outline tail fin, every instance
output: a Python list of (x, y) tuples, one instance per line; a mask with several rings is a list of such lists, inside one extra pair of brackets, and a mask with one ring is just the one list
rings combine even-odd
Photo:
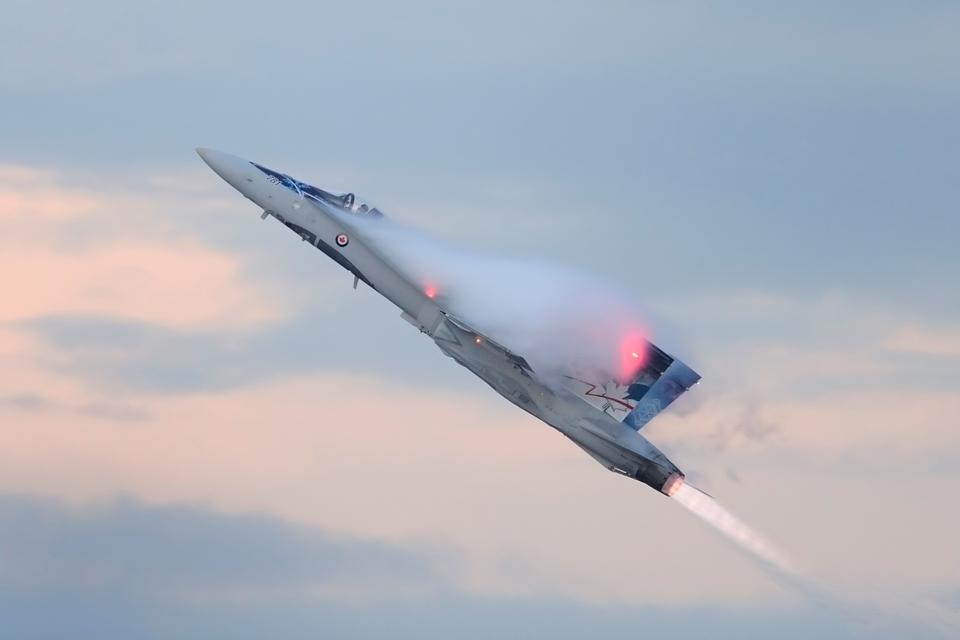
[(638, 401), (631, 412), (624, 418), (623, 422), (638, 431), (654, 417), (700, 380), (700, 376), (683, 362), (677, 359), (667, 356), (671, 361), (650, 386), (637, 399)]
[(573, 375), (567, 376), (568, 386), (591, 405), (638, 431), (654, 417), (700, 380), (700, 376), (683, 362), (669, 355), (651, 343), (648, 343), (648, 353), (643, 365), (626, 384), (613, 380), (602, 382), (589, 381), (591, 376)]

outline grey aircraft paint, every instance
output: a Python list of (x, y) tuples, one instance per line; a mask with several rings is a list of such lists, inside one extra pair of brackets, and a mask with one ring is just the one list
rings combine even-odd
[(268, 168), (222, 152), (202, 148), (197, 150), (202, 159), (223, 179), (263, 210), (263, 217), (274, 217), (355, 276), (390, 301), (400, 309), (402, 317), (433, 339), (437, 346), (447, 355), (479, 377), (503, 397), (564, 434), (606, 468), (634, 478), (669, 496), (681, 486), (684, 473), (638, 431), (653, 417), (700, 380), (698, 373), (649, 342), (642, 367), (625, 382), (589, 380), (575, 374), (564, 377), (564, 384), (545, 384), (521, 354), (516, 354), (469, 326), (469, 319), (454, 316), (404, 274), (403, 265), (393, 264), (366, 242), (357, 227), (382, 217), (382, 212), (359, 201), (353, 194), (333, 194)]

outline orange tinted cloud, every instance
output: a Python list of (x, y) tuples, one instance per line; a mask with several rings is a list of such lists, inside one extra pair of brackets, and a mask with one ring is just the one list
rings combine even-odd
[[(338, 374), (284, 379), (278, 383), (219, 393), (118, 397), (43, 368), (30, 336), (9, 328), (0, 330), (0, 484), (10, 491), (43, 492), (85, 501), (118, 492), (132, 492), (151, 501), (209, 503), (231, 510), (259, 510), (333, 529), (396, 540), (431, 538), (463, 550), (468, 562), (463, 582), (481, 593), (556, 594), (578, 599), (633, 602), (757, 601), (771, 596), (767, 581), (671, 503), (635, 482), (607, 473), (557, 433), (488, 394), (479, 383), (470, 394), (397, 385), (396, 380)], [(0, 318), (9, 323), (49, 314), (102, 314), (180, 329), (262, 324), (290, 312), (271, 295), (245, 279), (243, 258), (164, 230), (163, 210), (183, 203), (161, 190), (153, 198), (131, 192), (102, 193), (57, 185), (56, 175), (7, 168), (0, 181), (7, 191), (0, 286)], [(896, 408), (891, 408), (891, 390), (772, 398), (752, 417), (774, 425), (775, 431), (716, 433), (717, 425), (743, 421), (742, 401), (725, 395), (709, 398), (720, 385), (725, 357), (715, 362), (718, 374), (691, 393), (707, 395), (701, 409), (682, 421), (665, 415), (647, 432), (654, 441), (738, 462), (737, 469), (762, 489), (725, 490), (723, 496), (736, 496), (735, 511), (789, 550), (806, 548), (803, 535), (822, 530), (809, 520), (824, 504), (840, 512), (839, 498), (828, 493), (836, 479), (805, 477), (799, 482), (788, 471), (774, 468), (785, 452), (818, 462), (856, 453), (866, 443), (886, 453), (906, 450), (915, 457), (957, 440), (950, 426), (957, 402), (940, 393), (896, 389)], [(825, 372), (859, 378), (890, 372), (871, 352), (778, 347), (776, 344), (740, 350), (742, 371), (754, 371), (750, 380), (793, 380)], [(826, 541), (817, 550), (865, 567), (860, 577), (891, 576), (904, 562), (892, 556), (878, 559), (856, 549), (834, 554)], [(943, 583), (943, 564), (918, 549), (908, 565), (907, 578)], [(895, 492), (896, 482), (847, 484), (833, 494), (881, 508), (876, 486)], [(64, 224), (104, 224), (123, 233), (72, 245)], [(756, 296), (746, 306), (748, 312), (796, 315), (796, 308), (778, 297)], [(883, 541), (909, 540), (910, 523), (886, 528), (871, 554)], [(189, 202), (201, 216), (209, 205), (201, 187), (189, 183)], [(716, 471), (693, 456), (676, 456), (677, 464), (689, 471)], [(910, 513), (917, 520), (937, 521), (937, 505), (918, 506)], [(719, 437), (733, 443), (719, 455), (710, 447)], [(655, 573), (656, 582), (637, 579)]]
[[(0, 484), (9, 489), (53, 494), (79, 500), (130, 492), (154, 502), (208, 503), (232, 511), (262, 511), (330, 529), (396, 541), (429, 540), (454, 546), (464, 557), (462, 584), (487, 594), (556, 595), (590, 601), (655, 603), (761, 601), (779, 598), (764, 577), (670, 501), (634, 482), (605, 471), (557, 433), (504, 403), (488, 404), (479, 394), (422, 389), (368, 376), (330, 374), (292, 379), (241, 391), (157, 398), (135, 396), (124, 400), (146, 410), (147, 417), (131, 424), (92, 415), (0, 409), (0, 421), (17, 427), (0, 431)], [(862, 530), (839, 510), (841, 500), (856, 502), (849, 516), (876, 524), (883, 500), (898, 495), (899, 478), (862, 478), (834, 488), (835, 477), (809, 473), (824, 464), (822, 452), (808, 452), (810, 467), (777, 469), (778, 448), (752, 451), (735, 448), (722, 454), (729, 464), (745, 465), (746, 484), (717, 483), (713, 488), (737, 513), (810, 566), (809, 558), (834, 557), (862, 581), (899, 572), (898, 580), (944, 584), (942, 564), (919, 549), (904, 551), (912, 560), (904, 572), (902, 556), (870, 556), (886, 541), (908, 538), (914, 528), (907, 522), (883, 525), (862, 554), (855, 547), (810, 546), (810, 530)], [(809, 441), (829, 452), (839, 438), (832, 432), (866, 404), (852, 406)], [(697, 423), (664, 424), (693, 448), (702, 447)], [(914, 516), (940, 522), (932, 503), (913, 505)], [(889, 449), (895, 418), (884, 424), (876, 447)], [(863, 438), (883, 408), (879, 406), (858, 425)], [(942, 550), (947, 536), (927, 536), (931, 550)], [(681, 454), (676, 461), (692, 472), (701, 465)], [(800, 409), (788, 432), (812, 419)], [(822, 517), (825, 509), (838, 514), (815, 527), (808, 518)], [(644, 571), (661, 576), (654, 582), (636, 580)], [(750, 464), (751, 455), (769, 464)]]
[(897, 455), (917, 457), (934, 454), (945, 446), (954, 446), (959, 438), (955, 421), (960, 414), (960, 397), (951, 391), (934, 389), (896, 388), (885, 385), (879, 388), (844, 389), (808, 396), (765, 398), (760, 394), (750, 396), (716, 395), (705, 400), (702, 407), (690, 416), (665, 415), (646, 430), (651, 438), (688, 450), (699, 448), (766, 455), (776, 452), (791, 451), (821, 460), (825, 457), (838, 458), (868, 451), (885, 450), (896, 451)]
[[(263, 511), (330, 529), (397, 541), (428, 540), (454, 546), (465, 558), (461, 581), (467, 588), (489, 594), (554, 594), (581, 599), (679, 602), (691, 597), (684, 573), (668, 575), (672, 562), (658, 565), (664, 576), (654, 584), (637, 585), (634, 572), (656, 570), (637, 544), (667, 545), (697, 528), (682, 529), (683, 517), (665, 499), (635, 482), (608, 473), (554, 431), (503, 403), (491, 407), (473, 395), (396, 386), (382, 379), (338, 374), (296, 379), (244, 391), (134, 401), (148, 410), (149, 417), (132, 424), (85, 415), (0, 410), (2, 420), (16, 420), (21, 428), (0, 432), (0, 483), (9, 488), (87, 500), (119, 492), (131, 492), (155, 502), (211, 503), (230, 511)], [(762, 577), (750, 574), (735, 585), (705, 579), (693, 598), (725, 599), (763, 595)], [(730, 554), (713, 565), (738, 564)], [(604, 530), (602, 545), (590, 531)], [(589, 553), (571, 553), (578, 546)]]
[(283, 308), (279, 302), (245, 282), (237, 258), (193, 242), (145, 243), (86, 248), (79, 251), (63, 251), (50, 247), (32, 247), (6, 250), (0, 256), (0, 290), (5, 291), (0, 303), (0, 323), (53, 314), (101, 314), (175, 327), (249, 325), (276, 319)]
[[(174, 327), (246, 326), (277, 319), (287, 311), (278, 298), (245, 278), (240, 257), (182, 237), (182, 233), (160, 233), (166, 223), (163, 210), (184, 204), (171, 201), (171, 195), (159, 189), (153, 195), (119, 190), (100, 191), (63, 184), (57, 172), (5, 165), (0, 168), (0, 224), (2, 228), (0, 263), (0, 323), (53, 314), (101, 314)], [(201, 198), (192, 203), (200, 215), (208, 203)]]
[(960, 331), (953, 329), (947, 329), (940, 327), (926, 327), (914, 325), (898, 329), (885, 344), (888, 349), (899, 352), (947, 358), (960, 358)]

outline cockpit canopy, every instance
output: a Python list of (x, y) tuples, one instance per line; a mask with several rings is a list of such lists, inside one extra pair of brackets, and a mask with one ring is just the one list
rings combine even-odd
[(378, 209), (367, 204), (361, 201), (352, 193), (347, 193), (338, 197), (341, 208), (353, 213), (361, 215), (367, 215), (377, 217), (381, 217), (384, 215)]
[(376, 217), (383, 217), (382, 212), (368, 204), (361, 201), (352, 193), (337, 195), (298, 180), (255, 163), (251, 163), (266, 175), (275, 184), (280, 184), (304, 198), (308, 198), (320, 203), (331, 205), (352, 214)]

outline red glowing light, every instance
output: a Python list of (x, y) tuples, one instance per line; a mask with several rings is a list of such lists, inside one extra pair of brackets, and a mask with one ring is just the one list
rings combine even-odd
[(431, 299), (435, 298), (436, 294), (436, 288), (432, 286), (427, 286), (424, 292), (427, 297)]
[(647, 342), (642, 331), (633, 328), (624, 333), (620, 341), (619, 350), (618, 378), (621, 382), (626, 383), (632, 380), (645, 363), (647, 351)]

